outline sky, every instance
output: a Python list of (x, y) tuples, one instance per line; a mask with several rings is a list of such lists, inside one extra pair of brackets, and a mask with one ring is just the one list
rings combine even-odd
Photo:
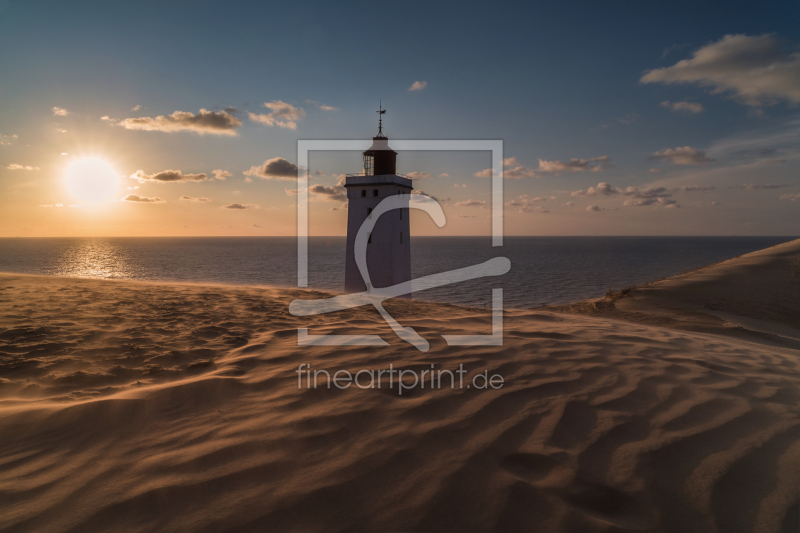
[[(367, 139), (376, 134), (378, 102), (385, 106), (384, 133), (391, 139), (501, 139), (504, 144), (504, 230), (506, 235), (798, 235), (800, 226), (800, 2), (705, 2), (402, 2), (283, 2), (48, 2), (0, 0), (0, 237), (107, 236), (295, 235), (297, 141), (303, 139)], [(490, 235), (490, 153), (400, 152), (397, 171), (414, 178), (414, 188), (441, 201), (448, 223), (439, 229), (422, 213), (412, 213), (412, 235)], [(344, 235), (347, 215), (342, 175), (362, 171), (359, 152), (312, 152), (309, 166), (311, 235)]]

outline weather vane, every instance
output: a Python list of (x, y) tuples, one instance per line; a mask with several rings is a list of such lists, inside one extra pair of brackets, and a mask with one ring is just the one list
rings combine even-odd
[(379, 110), (377, 111), (379, 114), (379, 131), (378, 136), (382, 136), (382, 115), (386, 113), (386, 110), (382, 108), (382, 104), (380, 100), (379, 103)]

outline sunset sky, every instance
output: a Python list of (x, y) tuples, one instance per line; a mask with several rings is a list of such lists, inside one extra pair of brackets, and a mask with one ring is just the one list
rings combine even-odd
[[(383, 129), (390, 139), (503, 139), (505, 150), (505, 234), (510, 235), (798, 235), (800, 213), (800, 3), (596, 2), (483, 3), (369, 2), (348, 4), (332, 3), (95, 2), (67, 3), (0, 0), (0, 236), (295, 235), (296, 147), (297, 139), (367, 139), (377, 133), (377, 102), (388, 108)], [(441, 200), (449, 222), (440, 230), (422, 214), (411, 220), (413, 235), (489, 235), (490, 153), (399, 153), (398, 171), (415, 177), (416, 188)], [(311, 230), (313, 235), (344, 235), (347, 215), (340, 176), (361, 171), (359, 152), (311, 154)]]

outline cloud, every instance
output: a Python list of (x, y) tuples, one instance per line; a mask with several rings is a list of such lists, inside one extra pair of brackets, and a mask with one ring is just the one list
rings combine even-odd
[(333, 106), (322, 104), (320, 102), (312, 100), (305, 100), (304, 103), (315, 105), (318, 108), (324, 111), (336, 111), (339, 109)]
[(52, 110), (54, 116), (66, 116), (70, 114), (71, 113), (64, 108), (57, 107), (53, 107)]
[(589, 187), (588, 189), (575, 191), (570, 194), (573, 196), (607, 196), (623, 193), (619, 188), (615, 188), (605, 182), (601, 182), (595, 187)]
[(652, 168), (647, 172), (652, 173), (659, 173), (663, 172), (663, 169)]
[(725, 36), (718, 41), (702, 47), (693, 53), (691, 58), (682, 60), (672, 66), (648, 71), (640, 78), (640, 83), (693, 84), (710, 88), (712, 93), (732, 93), (734, 99), (746, 105), (759, 106), (785, 100), (794, 103), (800, 102), (800, 53), (783, 52), (775, 35), (750, 36), (739, 34)]
[(222, 206), (223, 209), (240, 210), (244, 210), (259, 209), (260, 206), (255, 204), (249, 204), (233, 203), (228, 205)]
[(602, 156), (585, 159), (574, 158), (567, 162), (557, 161), (548, 161), (539, 159), (539, 166), (536, 170), (541, 173), (548, 173), (577, 172), (590, 171), (597, 172), (605, 170), (610, 164), (611, 160), (610, 156)]
[[(762, 184), (764, 185), (756, 184), (744, 184), (740, 187), (748, 191), (756, 190), (767, 190), (784, 188), (789, 186), (785, 184)], [(729, 186), (729, 188), (739, 188), (739, 186)]]
[(217, 169), (212, 171), (212, 173), (214, 177), (214, 179), (221, 180), (227, 180), (225, 179), (232, 176), (232, 175), (229, 171), (221, 169)]
[(111, 118), (107, 115), (106, 115), (99, 118), (103, 121), (110, 122), (114, 122), (114, 119)]
[(530, 169), (530, 168), (520, 165), (513, 168), (507, 169), (504, 170), (503, 174), (505, 178), (518, 179), (528, 177), (537, 177), (534, 170)]
[(529, 213), (535, 211), (539, 211), (543, 213), (549, 213), (549, 211), (540, 205), (534, 205), (540, 202), (547, 201), (551, 201), (555, 199), (555, 197), (546, 198), (538, 197), (530, 198), (526, 193), (505, 203), (507, 207), (516, 207), (520, 213)]
[(247, 113), (250, 120), (267, 126), (276, 126), (287, 129), (296, 130), (297, 126), (296, 121), (305, 116), (305, 111), (288, 103), (278, 100), (270, 102), (267, 102), (261, 105), (267, 108), (271, 111), (266, 114), (256, 114), (251, 112)]
[(704, 107), (699, 103), (684, 101), (677, 102), (663, 101), (658, 105), (669, 108), (674, 111), (685, 112), (696, 114), (698, 114), (704, 111)]
[(130, 110), (134, 112), (140, 110), (144, 107), (141, 105), (137, 104)]
[[(426, 196), (437, 202), (442, 203), (446, 203), (451, 200), (449, 197), (445, 198), (439, 198), (431, 194), (425, 192), (421, 190), (412, 190), (412, 194), (414, 194)], [(422, 202), (429, 201), (423, 198)]]
[(166, 201), (159, 197), (145, 197), (134, 194), (129, 194), (123, 198), (119, 201), (129, 202), (142, 203), (166, 203)]
[[(50, 208), (60, 208), (64, 207), (64, 205), (60, 203), (55, 203), (57, 204), (40, 204), (39, 207)], [(69, 206), (72, 207), (74, 206)]]
[(781, 200), (800, 201), (800, 193), (796, 193), (792, 194), (784, 194), (780, 196)]
[(441, 173), (439, 176), (439, 177), (448, 178), (451, 176), (447, 173)]
[(666, 206), (677, 205), (677, 201), (675, 200), (663, 197), (640, 197), (635, 199), (625, 200), (623, 206), (649, 206), (655, 204)]
[(25, 166), (18, 164), (9, 164), (6, 168), (9, 170), (20, 170), (31, 171), (35, 170), (37, 171), (41, 169), (38, 167), (29, 166)]
[(179, 198), (179, 200), (183, 201), (200, 202), (209, 202), (213, 201), (209, 198), (203, 197), (191, 197), (184, 195)]
[(688, 146), (671, 149), (666, 148), (656, 152), (647, 159), (653, 160), (668, 161), (680, 165), (703, 165), (716, 160), (706, 157), (705, 152)]
[(413, 180), (418, 180), (430, 178), (431, 176), (429, 173), (425, 172), (420, 172), (412, 171), (407, 174), (407, 178), (408, 177)]
[(242, 125), (240, 120), (226, 111), (209, 111), (201, 109), (197, 115), (190, 112), (176, 111), (167, 116), (128, 118), (119, 121), (115, 125), (131, 130), (170, 132), (188, 131), (201, 135), (207, 134), (237, 136), (236, 128)]
[[(512, 168), (506, 168), (503, 172), (503, 177), (511, 179), (519, 179), (527, 177), (541, 177), (536, 175), (536, 171), (530, 168), (524, 166), (519, 163), (516, 157), (503, 158), (503, 166)], [(486, 169), (475, 173), (474, 176), (484, 178), (492, 178), (492, 169)]]
[(591, 205), (586, 208), (587, 213), (588, 212), (598, 212), (602, 210), (598, 205)]
[(147, 182), (167, 183), (176, 182), (195, 182), (207, 180), (207, 176), (205, 173), (193, 174), (184, 174), (179, 170), (166, 170), (149, 175), (140, 169), (130, 176), (131, 179), (137, 179), (140, 183)]
[(346, 188), (339, 186), (331, 187), (317, 184), (309, 187), (307, 192), (317, 195), (326, 200), (341, 202), (347, 201)]
[[(529, 178), (540, 178), (542, 174), (558, 174), (562, 172), (582, 172), (586, 171), (595, 172), (600, 172), (606, 169), (611, 163), (611, 158), (606, 155), (598, 157), (594, 157), (587, 159), (572, 159), (569, 161), (546, 161), (543, 159), (539, 159), (539, 167), (535, 169), (529, 168), (520, 164), (516, 157), (508, 157), (503, 160), (503, 166), (513, 168), (506, 168), (503, 172), (503, 177), (512, 179)], [(488, 168), (473, 174), (479, 178), (492, 178), (492, 169)]]
[(704, 186), (690, 185), (688, 186), (683, 186), (678, 189), (674, 189), (674, 192), (708, 192), (716, 190), (716, 186)]
[(627, 187), (624, 191), (620, 191), (622, 195), (640, 199), (667, 198), (672, 196), (672, 193), (664, 187), (660, 187), (641, 190), (635, 187)]
[(0, 134), (0, 145), (9, 145), (14, 142), (18, 139), (18, 135), (14, 134), (9, 136), (10, 135), (4, 135)]
[(265, 161), (261, 166), (253, 166), (247, 171), (242, 172), (244, 175), (258, 177), (265, 179), (294, 180), (297, 178), (298, 166), (280, 157), (276, 157)]
[(663, 200), (672, 196), (672, 192), (664, 187), (641, 189), (631, 186), (624, 189), (614, 187), (605, 182), (600, 182), (597, 186), (589, 188), (585, 190), (579, 190), (571, 193), (572, 196), (601, 197), (619, 195), (630, 197), (631, 199), (624, 202), (625, 206), (644, 205), (650, 205), (654, 203), (659, 202), (665, 205), (675, 202)]
[(465, 201), (455, 203), (454, 205), (458, 207), (477, 207), (486, 208), (487, 206), (487, 201), (475, 200), (470, 199)]
[(427, 86), (427, 81), (416, 81), (409, 87), (408, 91), (420, 91), (426, 88)]

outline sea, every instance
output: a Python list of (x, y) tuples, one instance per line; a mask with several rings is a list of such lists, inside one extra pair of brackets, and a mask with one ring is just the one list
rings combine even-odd
[[(791, 240), (796, 237), (506, 237), (502, 247), (492, 247), (490, 237), (412, 237), (412, 277), (419, 277), (477, 264), (495, 257), (508, 257), (512, 269), (502, 276), (477, 279), (415, 293), (415, 298), (490, 308), (493, 288), (503, 288), (504, 305), (508, 308), (528, 308), (573, 302), (603, 296), (606, 292), (657, 280)], [(297, 287), (297, 246), (294, 237), (142, 237), (136, 238), (0, 238), (0, 271), (58, 276), (124, 280), (165, 281), (263, 286)], [(345, 237), (311, 237), (309, 241), (308, 281), (311, 288), (342, 292), (344, 283)]]

